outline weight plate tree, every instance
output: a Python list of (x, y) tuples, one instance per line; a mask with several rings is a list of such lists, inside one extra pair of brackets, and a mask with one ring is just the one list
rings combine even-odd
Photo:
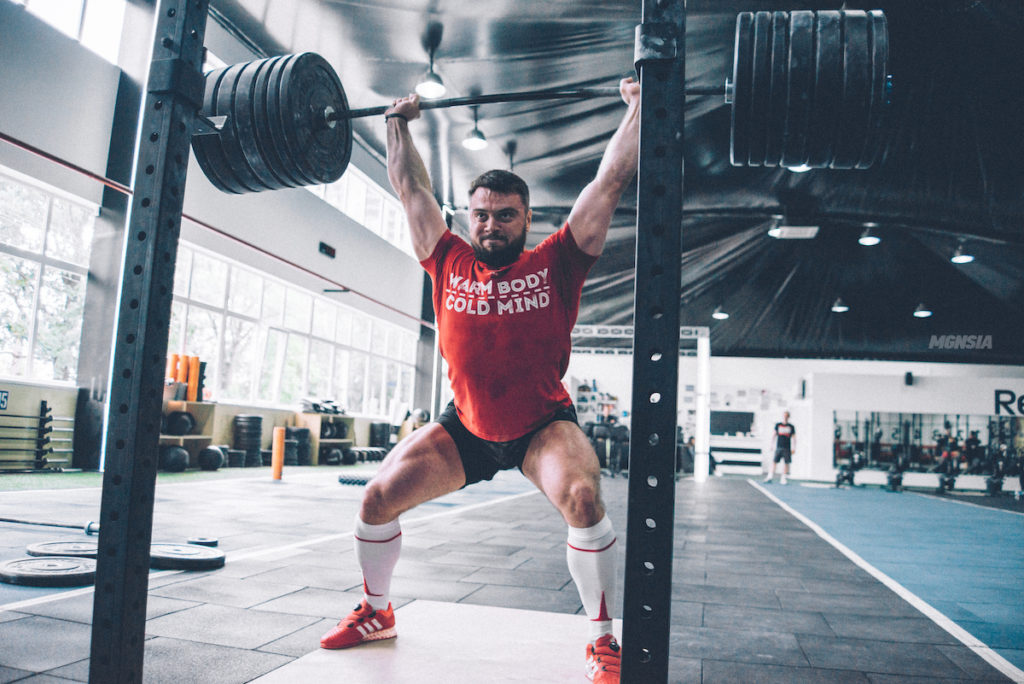
[[(838, 169), (869, 169), (878, 155), (891, 85), (888, 75), (888, 33), (882, 11), (845, 10), (841, 11), (745, 12), (737, 15), (732, 78), (724, 87), (690, 88), (688, 94), (724, 94), (731, 107), (730, 160), (735, 166), (802, 166)], [(218, 134), (196, 136), (193, 146), (199, 165), (216, 188), (234, 194), (333, 182), (343, 175), (351, 157), (352, 119), (383, 114), (387, 106), (350, 110), (342, 84), (331, 67), (321, 56), (306, 52), (228, 66), (206, 74), (203, 114), (227, 117)], [(517, 101), (619, 97), (618, 87), (569, 90), (539, 90), (422, 101), (419, 108), (428, 109)]]

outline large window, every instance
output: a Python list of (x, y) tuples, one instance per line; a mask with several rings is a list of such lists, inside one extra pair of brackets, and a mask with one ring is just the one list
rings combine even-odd
[(58, 30), (77, 40), (112, 64), (117, 64), (118, 53), (125, 9), (125, 0), (13, 0), (17, 4), (24, 5), (27, 10)]
[(210, 399), (294, 406), (303, 398), (332, 399), (349, 412), (391, 419), (399, 409), (412, 407), (417, 334), (337, 303), (320, 295), (270, 277), (193, 246), (183, 244), (179, 247), (168, 352), (197, 355), (207, 364), (205, 386)]
[(402, 206), (395, 198), (354, 166), (349, 165), (344, 175), (337, 181), (329, 185), (311, 186), (309, 190), (321, 197), (330, 204), (373, 232), (408, 254), (413, 255), (410, 235), (408, 231)]
[(0, 171), (0, 376), (74, 383), (76, 377), (87, 273), (96, 208), (66, 197), (10, 172)]

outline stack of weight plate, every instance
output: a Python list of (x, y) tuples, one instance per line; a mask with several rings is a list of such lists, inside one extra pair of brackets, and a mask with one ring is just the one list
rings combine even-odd
[(234, 419), (233, 427), (234, 435), (234, 449), (245, 452), (244, 461), (244, 467), (257, 467), (262, 464), (261, 453), (262, 431), (262, 417), (257, 415), (237, 415)]
[(888, 78), (888, 35), (886, 18), (881, 11), (844, 10), (840, 11), (744, 12), (737, 15), (733, 80), (731, 163), (737, 166), (775, 166), (847, 169), (869, 169), (879, 154), (882, 130), (890, 98), (891, 82)]
[(238, 449), (229, 449), (226, 451), (227, 457), (227, 467), (245, 467), (245, 462), (246, 452)]
[(301, 427), (288, 427), (286, 430), (286, 439), (293, 439), (297, 441), (297, 462), (293, 465), (310, 465), (312, 461), (311, 456), (311, 451), (312, 447), (311, 440), (311, 434), (309, 428)]
[(381, 448), (387, 448), (390, 440), (391, 424), (384, 422), (374, 422), (370, 424), (369, 446)]
[(195, 157), (209, 180), (221, 191), (239, 193), (330, 183), (338, 179), (347, 167), (352, 147), (351, 122), (347, 119), (329, 122), (324, 114), (347, 112), (349, 108), (341, 83), (329, 63), (317, 54), (310, 52), (273, 57), (214, 70), (206, 75), (202, 113), (208, 117), (227, 116), (226, 122), (218, 134), (194, 136), (192, 140)]
[(298, 465), (298, 440), (285, 438), (284, 443), (284, 454), (283, 465), (290, 466)]

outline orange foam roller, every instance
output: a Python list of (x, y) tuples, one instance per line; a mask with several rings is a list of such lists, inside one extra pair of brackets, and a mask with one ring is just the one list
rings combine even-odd
[(178, 372), (179, 362), (179, 354), (173, 353), (168, 356), (167, 366), (165, 373), (165, 378), (172, 380), (176, 380)]
[(176, 380), (177, 382), (185, 384), (188, 380), (189, 367), (191, 362), (191, 357), (187, 355), (181, 355), (180, 358)]
[(286, 430), (284, 427), (274, 427), (273, 431), (272, 448), (272, 475), (273, 479), (278, 480), (282, 479)]
[(191, 356), (189, 365), (187, 391), (186, 397), (187, 401), (194, 402), (199, 400), (198, 393), (198, 389), (200, 373), (200, 358), (197, 356)]

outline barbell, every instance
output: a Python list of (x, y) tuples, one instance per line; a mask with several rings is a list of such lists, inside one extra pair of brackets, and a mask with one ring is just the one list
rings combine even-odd
[[(687, 95), (723, 95), (731, 107), (730, 161), (734, 166), (799, 167), (845, 169), (868, 169), (877, 159), (893, 83), (888, 71), (888, 36), (885, 15), (879, 10), (741, 12), (736, 19), (733, 71), (725, 86), (688, 88)], [(352, 119), (382, 114), (389, 106), (351, 109), (338, 76), (327, 61), (316, 53), (304, 52), (236, 64), (206, 73), (202, 117), (224, 119), (215, 133), (194, 134), (192, 144), (198, 163), (207, 177), (219, 190), (236, 194), (334, 182), (345, 173), (352, 151)], [(561, 90), (547, 89), (422, 101), (421, 109), (539, 100), (579, 100), (620, 96), (618, 87)]]

